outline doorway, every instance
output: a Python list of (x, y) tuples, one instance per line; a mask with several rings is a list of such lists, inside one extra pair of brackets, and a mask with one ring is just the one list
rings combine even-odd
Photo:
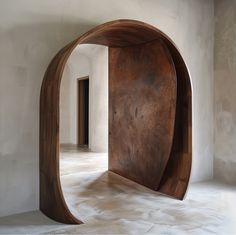
[[(50, 64), (45, 74), (41, 90), (40, 103), (40, 210), (56, 221), (64, 223), (82, 223), (72, 215), (64, 199), (62, 192), (59, 171), (59, 162), (60, 100), (60, 84), (65, 64), (75, 47), (82, 44), (95, 44), (108, 46), (109, 101), (109, 171), (111, 171), (162, 193), (182, 200), (187, 190), (191, 170), (192, 150), (191, 86), (189, 73), (185, 63), (174, 43), (163, 33), (156, 28), (143, 22), (132, 20), (116, 20), (99, 26), (86, 33), (63, 48), (55, 57)], [(172, 92), (168, 95), (162, 93), (169, 91), (169, 87), (175, 88), (175, 100)], [(171, 107), (169, 114), (168, 107), (176, 102), (176, 108)], [(159, 108), (154, 109), (159, 103), (166, 109)], [(150, 166), (152, 170), (153, 177), (150, 178)], [(133, 127), (132, 132), (124, 127)], [(165, 121), (170, 119), (170, 125)], [(113, 117), (117, 124), (114, 126)], [(159, 83), (166, 87), (159, 87)], [(124, 138), (124, 134), (130, 138)], [(110, 84), (112, 77), (114, 81)], [(97, 99), (94, 92), (93, 97)], [(140, 91), (135, 94), (135, 90)]]
[(87, 75), (86, 77), (78, 78), (78, 83), (77, 81), (78, 86), (78, 90), (77, 88), (78, 94), (78, 146), (88, 147), (89, 141), (89, 78)]

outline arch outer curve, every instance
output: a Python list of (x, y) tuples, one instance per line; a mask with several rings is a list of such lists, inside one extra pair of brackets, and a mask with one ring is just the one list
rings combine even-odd
[(174, 63), (177, 77), (177, 93), (176, 114), (173, 141), (170, 156), (157, 191), (178, 199), (183, 199), (187, 189), (190, 177), (192, 158), (192, 110), (191, 85), (190, 76), (186, 65), (180, 53), (174, 43), (163, 33), (156, 28), (148, 24), (139, 21), (131, 20), (115, 20), (96, 27), (70, 43), (58, 52), (49, 65), (45, 74), (41, 88), (40, 101), (40, 193), (40, 210), (49, 217), (54, 220), (62, 223), (71, 224), (78, 224), (83, 223), (72, 215), (67, 206), (62, 192), (60, 180), (59, 165), (59, 105), (60, 85), (63, 72), (66, 63), (71, 53), (77, 45), (87, 43), (105, 45), (109, 47), (124, 47), (133, 45), (137, 45), (155, 40), (162, 40), (168, 49)]

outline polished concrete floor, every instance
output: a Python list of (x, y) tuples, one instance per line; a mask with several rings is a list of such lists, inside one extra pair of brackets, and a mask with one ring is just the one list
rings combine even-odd
[(48, 219), (38, 211), (2, 218), (0, 220), (0, 233), (29, 234), (115, 234), (164, 234), (187, 235), (216, 234), (225, 235), (229, 234), (236, 235), (236, 187), (222, 184), (213, 181), (201, 183), (191, 184), (185, 201), (180, 201), (161, 195), (135, 183), (107, 171), (107, 154), (101, 153), (93, 153), (85, 151), (79, 151), (72, 149), (68, 149), (61, 153), (61, 179), (65, 198), (70, 209), (75, 216), (85, 223), (82, 225), (64, 225), (56, 223)]

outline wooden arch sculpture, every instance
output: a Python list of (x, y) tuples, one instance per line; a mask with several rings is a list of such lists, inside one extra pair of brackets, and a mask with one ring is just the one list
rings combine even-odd
[(40, 104), (40, 210), (49, 217), (59, 222), (70, 224), (77, 224), (82, 223), (71, 214), (65, 202), (61, 188), (59, 170), (59, 104), (60, 84), (64, 67), (70, 55), (75, 47), (80, 44), (97, 44), (109, 46), (109, 170), (159, 192), (181, 200), (186, 192), (190, 176), (192, 159), (191, 100), (191, 85), (189, 73), (182, 57), (173, 42), (163, 33), (156, 28), (143, 22), (131, 20), (115, 20), (101, 25), (89, 31), (60, 50), (50, 63), (45, 74), (41, 89)]

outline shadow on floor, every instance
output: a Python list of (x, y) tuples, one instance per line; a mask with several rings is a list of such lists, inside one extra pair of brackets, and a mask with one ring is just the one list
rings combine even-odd
[(58, 223), (45, 216), (42, 212), (38, 211), (34, 211), (30, 212), (24, 213), (8, 216), (0, 218), (0, 234), (35, 234), (44, 233), (61, 229), (70, 228), (74, 226), (72, 226)]

